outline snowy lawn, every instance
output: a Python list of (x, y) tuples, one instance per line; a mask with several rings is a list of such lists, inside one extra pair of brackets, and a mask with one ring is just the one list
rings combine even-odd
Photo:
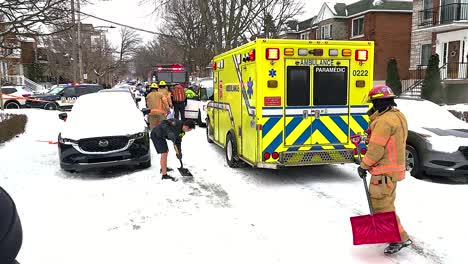
[[(397, 209), (408, 232), (414, 238), (415, 246), (392, 257), (385, 257), (382, 252), (385, 245), (353, 246), (349, 217), (368, 213), (362, 182), (355, 172), (356, 165), (334, 165), (273, 171), (248, 168), (232, 169), (226, 166), (223, 150), (205, 141), (205, 130), (201, 127), (187, 134), (183, 140), (184, 163), (195, 176), (193, 180), (181, 178), (179, 182), (161, 181), (159, 174), (159, 158), (153, 150), (153, 167), (144, 171), (126, 168), (70, 174), (59, 169), (57, 147), (47, 141), (56, 141), (62, 122), (57, 118), (58, 112), (29, 109), (16, 111), (28, 114), (29, 120), (26, 133), (0, 147), (0, 183), (15, 199), (23, 223), (24, 241), (18, 260), (23, 264), (119, 264), (136, 263), (141, 264), (170, 263), (288, 263), (468, 263), (468, 256), (464, 251), (468, 244), (468, 213), (463, 204), (468, 198), (468, 185), (443, 184), (417, 180), (409, 176), (398, 187)], [(169, 161), (171, 167), (176, 168), (179, 162), (171, 151)], [(172, 174), (179, 176), (177, 170)]]

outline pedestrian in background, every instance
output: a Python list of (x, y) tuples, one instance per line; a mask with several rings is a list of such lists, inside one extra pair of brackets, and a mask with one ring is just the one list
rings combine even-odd
[(179, 119), (179, 115), (180, 113), (181, 120), (185, 120), (185, 108), (187, 104), (187, 100), (185, 94), (185, 89), (179, 84), (174, 87), (172, 95), (173, 95), (173, 99), (174, 111), (175, 111), (174, 116), (175, 119)]

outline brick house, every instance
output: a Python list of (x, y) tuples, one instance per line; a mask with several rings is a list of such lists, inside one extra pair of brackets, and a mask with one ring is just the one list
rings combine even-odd
[(314, 23), (317, 28), (316, 33), (316, 39), (322, 40), (323, 39), (347, 39), (346, 22), (346, 4), (340, 3), (336, 3), (332, 8), (329, 3), (324, 3), (315, 19)]
[(375, 56), (374, 83), (377, 84), (385, 83), (386, 77), (386, 70), (389, 59), (394, 58), (397, 60), (400, 77), (403, 80), (409, 78), (411, 33), (411, 26), (413, 7), (411, 2), (403, 1), (394, 1), (390, 2), (384, 1), (366, 0), (362, 0), (351, 4), (337, 3), (333, 5), (329, 3), (324, 3), (312, 23), (311, 34), (313, 35), (315, 30), (315, 36), (309, 39), (360, 40), (370, 40), (375, 41)]
[(400, 79), (404, 80), (409, 78), (409, 63), (411, 35), (412, 3), (403, 1), (383, 2), (377, 4), (376, 1), (368, 0), (363, 0), (347, 5), (346, 9), (347, 13), (347, 39), (354, 40), (371, 40), (375, 42), (375, 54), (374, 79), (376, 84), (385, 83), (386, 77), (387, 63), (391, 58), (395, 58), (398, 64)]
[(413, 81), (406, 89), (413, 89), (414, 83), (424, 78), (425, 69), (431, 55), (437, 53), (440, 60), (439, 64), (442, 82), (445, 89), (446, 100), (450, 103), (464, 103), (468, 102), (468, 49), (467, 45), (468, 37), (468, 2), (463, 0), (414, 0), (413, 16), (412, 20), (411, 59), (410, 68)]

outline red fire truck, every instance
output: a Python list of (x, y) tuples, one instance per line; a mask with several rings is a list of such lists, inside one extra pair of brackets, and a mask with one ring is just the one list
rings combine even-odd
[(189, 83), (189, 77), (187, 72), (183, 65), (179, 64), (167, 64), (165, 65), (156, 65), (154, 69), (148, 75), (148, 83), (154, 83), (152, 82), (158, 83), (163, 80), (169, 85), (183, 84), (185, 85)]

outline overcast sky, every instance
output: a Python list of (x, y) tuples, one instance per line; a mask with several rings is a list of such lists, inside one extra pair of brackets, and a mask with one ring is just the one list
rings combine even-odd
[[(93, 0), (94, 4), (83, 7), (83, 11), (90, 14), (113, 21), (124, 24), (153, 31), (158, 31), (159, 22), (156, 16), (151, 14), (154, 8), (151, 4), (143, 4), (139, 5), (140, 0)], [(316, 0), (300, 0), (305, 3), (305, 6), (304, 14), (298, 17), (299, 20), (304, 20), (316, 15), (319, 11), (324, 1)], [(113, 44), (113, 45), (117, 46), (119, 41), (119, 25), (114, 29), (108, 29), (108, 37)], [(91, 23), (95, 26), (110, 26), (111, 23), (100, 21), (93, 18), (87, 18), (82, 21), (85, 23)], [(146, 33), (140, 33), (141, 37), (146, 41), (152, 39), (154, 35)], [(339, 2), (349, 4), (358, 1), (356, 0), (341, 0), (339, 1), (325, 1), (331, 3)]]

